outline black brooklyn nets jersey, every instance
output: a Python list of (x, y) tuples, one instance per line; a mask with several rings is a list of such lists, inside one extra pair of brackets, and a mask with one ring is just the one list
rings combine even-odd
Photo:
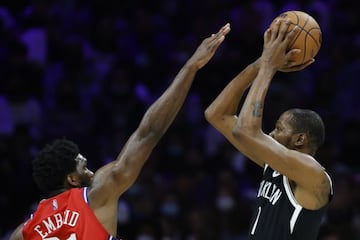
[[(261, 181), (256, 200), (256, 206), (249, 230), (249, 240), (316, 240), (317, 238), (321, 222), (326, 210), (327, 206), (324, 207), (318, 210), (307, 210), (300, 206), (295, 199), (291, 190), (288, 178), (270, 168), (267, 164), (264, 169), (263, 179)], [(333, 194), (331, 179), (329, 178), (331, 189), (329, 199), (331, 199)]]

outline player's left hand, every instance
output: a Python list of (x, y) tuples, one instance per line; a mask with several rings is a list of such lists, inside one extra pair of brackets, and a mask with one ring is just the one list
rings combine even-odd
[(296, 34), (300, 30), (296, 25), (289, 33), (288, 30), (291, 22), (289, 19), (283, 20), (285, 19), (280, 19), (275, 22), (273, 27), (267, 29), (264, 34), (264, 42), (263, 51), (261, 57), (261, 62), (267, 65), (267, 67), (276, 71), (283, 68), (284, 66), (288, 67), (292, 67), (293, 62), (291, 62), (291, 58), (294, 54), (298, 54), (300, 50), (298, 49), (293, 49), (287, 52), (287, 47)]
[(302, 64), (298, 65), (294, 65), (294, 63), (292, 62), (288, 62), (288, 63), (283, 65), (279, 70), (281, 72), (290, 72), (299, 71), (305, 68), (315, 62), (315, 59), (310, 59), (310, 60)]

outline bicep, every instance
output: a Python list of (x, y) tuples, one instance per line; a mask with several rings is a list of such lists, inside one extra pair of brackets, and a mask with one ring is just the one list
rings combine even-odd
[(95, 196), (97, 198), (104, 198), (101, 200), (106, 200), (106, 198), (112, 198), (116, 199), (132, 185), (138, 176), (145, 162), (148, 158), (153, 149), (156, 144), (156, 140), (152, 140), (151, 136), (145, 137), (140, 137), (135, 130), (115, 160), (104, 166), (97, 171), (96, 171), (92, 185), (89, 193), (89, 197)]

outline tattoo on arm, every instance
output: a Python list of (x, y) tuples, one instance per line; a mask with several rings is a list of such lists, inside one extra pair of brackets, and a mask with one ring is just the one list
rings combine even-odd
[(263, 107), (263, 103), (259, 101), (257, 101), (253, 103), (253, 116), (256, 117), (262, 117)]

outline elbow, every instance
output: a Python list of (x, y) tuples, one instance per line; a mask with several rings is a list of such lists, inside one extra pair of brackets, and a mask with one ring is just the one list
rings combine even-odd
[(255, 138), (258, 133), (257, 129), (254, 128), (249, 126), (243, 126), (236, 124), (235, 125), (232, 130), (232, 136), (238, 140), (240, 141), (245, 138)]
[(236, 123), (234, 127), (232, 130), (232, 136), (238, 140), (242, 138), (242, 134), (243, 132), (242, 127), (237, 125)]
[(204, 113), (205, 118), (209, 123), (213, 124), (215, 121), (215, 116), (214, 111), (211, 110), (213, 109), (207, 108)]
[(219, 129), (222, 129), (224, 125), (224, 116), (222, 116), (216, 113), (217, 112), (209, 108), (205, 110), (204, 114), (205, 118), (209, 124), (220, 131), (222, 131)]

